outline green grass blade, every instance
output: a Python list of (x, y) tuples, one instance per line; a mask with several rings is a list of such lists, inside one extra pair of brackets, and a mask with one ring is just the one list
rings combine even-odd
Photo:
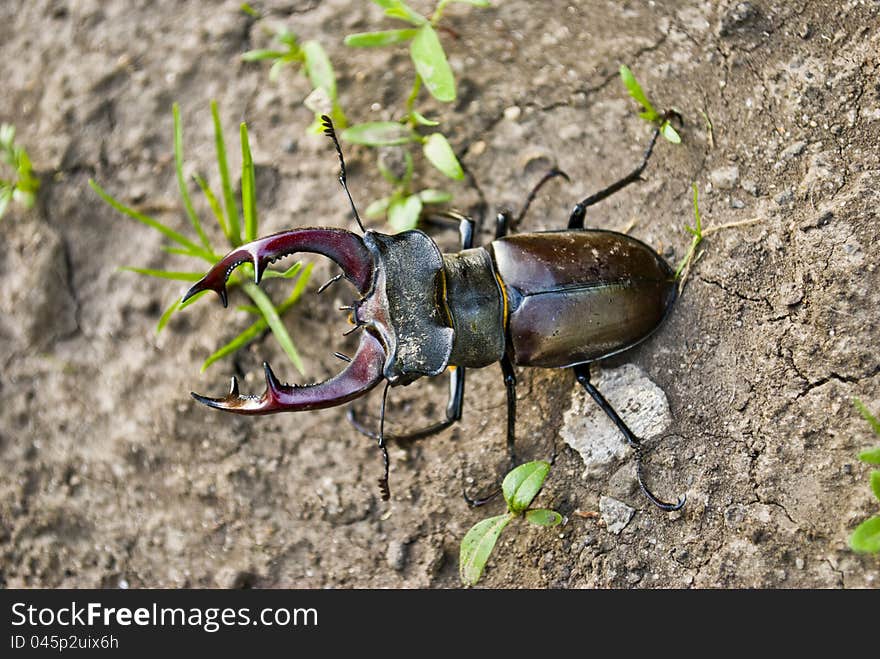
[(252, 283), (247, 283), (242, 287), (260, 310), (269, 328), (299, 373), (304, 375), (304, 365), (285, 326), (282, 321), (277, 310), (270, 299), (259, 287)]
[(239, 219), (239, 210), (231, 187), (223, 130), (216, 101), (211, 101), (211, 109), (214, 127), (216, 156), (221, 180), (221, 184), (229, 230), (230, 241), (233, 247), (241, 245), (241, 229)]
[(202, 365), (201, 372), (204, 372), (211, 365), (217, 361), (235, 352), (249, 343), (259, 336), (267, 327), (265, 320), (260, 318), (229, 342), (218, 349), (207, 358)]
[(417, 29), (398, 29), (393, 30), (359, 33), (347, 35), (344, 40), (345, 45), (352, 47), (380, 47), (405, 42), (415, 37), (418, 31)]
[(299, 299), (304, 291), (312, 273), (313, 264), (308, 264), (303, 270), (287, 299), (277, 307), (279, 314), (283, 314), (293, 306)]
[(205, 196), (208, 203), (217, 220), (218, 224), (226, 237), (230, 240), (230, 234), (223, 211), (217, 198), (209, 186), (206, 180), (197, 174), (193, 177)]
[(132, 272), (153, 277), (181, 281), (190, 281), (195, 282), (202, 278), (203, 273), (195, 272), (171, 271), (123, 266), (119, 270)]
[(267, 269), (263, 275), (263, 279), (276, 278), (282, 278), (291, 279), (299, 272), (302, 267), (302, 263), (298, 262), (292, 265), (291, 267), (284, 271), (278, 271)]
[(286, 54), (284, 51), (280, 51), (268, 49), (257, 49), (253, 50), (247, 51), (241, 55), (242, 61), (249, 62), (254, 62), (264, 60), (281, 58)]
[(244, 214), (245, 230), (245, 240), (249, 242), (256, 239), (258, 223), (255, 190), (255, 172), (248, 137), (246, 123), (240, 123), (240, 132), (242, 155), (242, 206)]
[[(229, 342), (210, 355), (201, 366), (202, 373), (212, 364), (226, 356), (233, 353), (256, 338), (269, 327), (264, 315)], [(281, 315), (291, 308), (300, 298), (310, 277), (313, 265), (309, 264), (303, 270), (289, 297), (277, 307), (277, 314)], [(252, 309), (258, 313), (262, 313), (262, 309), (256, 306)], [(263, 293), (254, 284), (248, 285)], [(243, 310), (250, 312), (249, 304)]]
[(175, 168), (180, 194), (185, 208), (186, 213), (201, 242), (208, 251), (212, 250), (211, 245), (202, 227), (199, 219), (193, 208), (191, 199), (186, 184), (183, 171), (183, 146), (182, 129), (179, 105), (175, 102), (172, 107), (173, 112)]
[(158, 322), (156, 329), (157, 336), (163, 330), (170, 320), (171, 316), (180, 308), (180, 298), (177, 298), (163, 313)]
[(160, 222), (123, 204), (110, 195), (98, 184), (93, 179), (89, 179), (89, 184), (96, 193), (109, 205), (119, 212), (148, 226), (158, 231), (170, 239), (184, 246), (190, 255), (197, 256), (213, 264), (217, 261), (211, 250), (207, 250), (193, 242), (181, 234), (171, 229)]

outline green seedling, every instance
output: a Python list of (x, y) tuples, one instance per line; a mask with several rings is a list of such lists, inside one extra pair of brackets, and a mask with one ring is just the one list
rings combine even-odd
[(14, 200), (28, 210), (34, 206), (40, 181), (33, 173), (30, 159), (25, 149), (15, 143), (15, 127), (9, 124), (3, 123), (0, 127), (0, 161), (14, 170), (14, 177), (10, 179), (0, 178), (0, 218), (2, 218), (9, 203)]
[(269, 77), (273, 82), (277, 80), (283, 68), (288, 65), (301, 65), (313, 88), (312, 93), (304, 100), (304, 105), (315, 113), (315, 120), (309, 130), (316, 134), (322, 132), (321, 115), (329, 115), (337, 128), (346, 128), (347, 120), (338, 100), (336, 79), (332, 64), (326, 52), (319, 42), (311, 40), (299, 44), (297, 37), (291, 32), (285, 29), (279, 29), (274, 37), (280, 46), (275, 49), (262, 49), (245, 52), (241, 57), (245, 62), (271, 61), (272, 65), (269, 72)]
[[(859, 525), (850, 536), (850, 547), (857, 552), (874, 553), (880, 552), (880, 514), (866, 520)], [(874, 416), (869, 411), (860, 400), (854, 399), (854, 405), (869, 424), (875, 433), (880, 437), (880, 421)], [(880, 465), (880, 446), (859, 453), (859, 459), (867, 464)], [(870, 475), (870, 486), (875, 497), (880, 501), (880, 470), (874, 469)]]
[(762, 219), (756, 218), (723, 224), (703, 229), (702, 220), (698, 202), (698, 188), (696, 183), (692, 183), (693, 195), (692, 199), (695, 222), (693, 227), (685, 225), (684, 230), (692, 236), (692, 241), (683, 259), (679, 262), (674, 275), (679, 284), (679, 292), (682, 291), (692, 266), (700, 256), (698, 249), (705, 237), (718, 231), (745, 226), (758, 223)]
[[(658, 127), (662, 136), (670, 142), (676, 144), (681, 143), (681, 137), (672, 125), (670, 118), (670, 112), (661, 113), (656, 110), (635, 78), (631, 70), (625, 65), (621, 65), (619, 72), (623, 83), (631, 97), (642, 106), (642, 110), (639, 114), (640, 117)], [(681, 114), (674, 110), (673, 114)]]
[(446, 136), (438, 131), (423, 135), (423, 129), (437, 129), (439, 121), (427, 117), (415, 108), (423, 86), (433, 98), (443, 103), (453, 102), (456, 97), (455, 79), (438, 34), (438, 26), (444, 11), (450, 3), (455, 2), (481, 7), (491, 6), (487, 0), (440, 0), (429, 18), (421, 15), (401, 0), (372, 0), (383, 9), (386, 16), (402, 21), (408, 25), (404, 28), (348, 35), (344, 40), (347, 46), (365, 48), (409, 44), (409, 53), (415, 69), (413, 84), (400, 119), (396, 121), (381, 121), (356, 124), (341, 133), (342, 138), (350, 142), (377, 148), (392, 147), (404, 150), (402, 171), (395, 171), (379, 160), (380, 173), (392, 186), (391, 194), (371, 203), (365, 212), (372, 220), (384, 216), (395, 231), (402, 231), (416, 227), (424, 206), (447, 203), (453, 196), (446, 191), (434, 189), (415, 190), (412, 148), (420, 147), (426, 160), (450, 180), (463, 180), (464, 171)]
[[(240, 124), (242, 163), (240, 208), (232, 189), (223, 131), (216, 102), (211, 104), (221, 196), (217, 196), (202, 176), (196, 174), (193, 179), (200, 189), (229, 246), (233, 248), (257, 238), (258, 230), (254, 166), (251, 155), (246, 124)], [(243, 347), (269, 329), (299, 372), (304, 373), (303, 363), (280, 317), (298, 301), (309, 278), (312, 266), (296, 263), (284, 272), (267, 270), (263, 277), (297, 279), (292, 291), (282, 303), (275, 305), (266, 293), (253, 283), (254, 273), (252, 264), (244, 264), (239, 271), (232, 273), (229, 282), (230, 287), (240, 287), (254, 304), (241, 306), (240, 310), (256, 317), (255, 321), (239, 335), (210, 355), (202, 365), (202, 372), (213, 363)], [(187, 216), (196, 235), (193, 239), (122, 203), (108, 193), (96, 182), (90, 179), (89, 184), (102, 199), (117, 211), (158, 231), (176, 245), (163, 247), (163, 251), (208, 262), (212, 267), (223, 257), (214, 250), (192, 202), (184, 173), (182, 129), (179, 108), (176, 102), (173, 107), (175, 168), (180, 195)], [(187, 282), (197, 282), (204, 273), (204, 268), (194, 271), (175, 271), (143, 268), (125, 267), (121, 269), (158, 278)], [(201, 293), (183, 303), (180, 296), (167, 308), (160, 318), (156, 331), (161, 332), (174, 313), (186, 307), (199, 298)]]
[(488, 518), (479, 522), (468, 531), (461, 543), (459, 568), (461, 581), (466, 585), (475, 585), (479, 580), (501, 533), (508, 524), (518, 517), (524, 517), (526, 521), (537, 526), (554, 527), (562, 522), (562, 517), (558, 512), (548, 509), (533, 509), (529, 507), (541, 488), (549, 472), (550, 464), (545, 461), (533, 461), (519, 466), (508, 473), (502, 482), (502, 492), (508, 509), (505, 514)]

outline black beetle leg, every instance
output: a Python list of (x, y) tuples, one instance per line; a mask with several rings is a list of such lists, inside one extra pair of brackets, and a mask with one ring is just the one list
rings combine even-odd
[[(509, 357), (505, 355), (500, 362), (504, 378), (507, 396), (507, 425), (506, 442), (508, 458), (508, 466), (506, 471), (510, 471), (516, 465), (515, 436), (516, 414), (516, 377), (513, 365)], [(472, 497), (464, 490), (463, 496), (469, 507), (476, 507), (481, 506), (495, 498), (501, 491), (497, 484), (490, 494), (480, 497)]]
[(644, 481), (642, 469), (642, 444), (604, 397), (592, 383), (590, 379), (590, 368), (588, 363), (572, 367), (578, 381), (614, 423), (635, 452), (637, 479), (643, 493), (654, 505), (665, 511), (676, 511), (683, 507), (686, 501), (686, 495), (681, 496), (675, 504), (665, 502), (654, 495), (647, 486)]
[[(465, 375), (465, 368), (449, 368), (450, 380), (449, 397), (446, 412), (446, 419), (419, 430), (398, 435), (390, 434), (385, 434), (384, 439), (402, 442), (419, 440), (436, 434), (449, 427), (461, 419), (462, 415)], [(349, 406), (347, 415), (349, 421), (356, 430), (368, 437), (378, 440), (379, 436), (376, 432), (370, 429), (358, 418), (354, 405)]]
[(510, 233), (515, 232), (524, 218), (531, 204), (544, 184), (556, 177), (561, 177), (570, 183), (570, 178), (564, 171), (554, 168), (544, 175), (533, 188), (527, 197), (518, 215), (514, 218), (509, 210), (505, 209), (500, 211), (496, 217), (496, 228), (495, 239), (502, 238)]
[(387, 502), (390, 498), (389, 477), (390, 463), (384, 433), (384, 426), (387, 396), (388, 390), (390, 386), (390, 382), (386, 382), (383, 392), (380, 414), (378, 440), (378, 445), (382, 453), (384, 470), (383, 475), (379, 480), (379, 484), (382, 500)]
[[(578, 203), (572, 211), (568, 224), (568, 229), (583, 229), (585, 216), (587, 208), (605, 199), (630, 184), (639, 180), (648, 163), (660, 133), (660, 128), (655, 128), (641, 163), (632, 171), (624, 177)], [(676, 113), (666, 113), (670, 116), (681, 116)]]

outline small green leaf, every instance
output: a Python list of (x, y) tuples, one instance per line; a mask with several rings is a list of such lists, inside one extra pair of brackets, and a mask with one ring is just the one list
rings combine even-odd
[(240, 6), (240, 10), (244, 13), (253, 18), (259, 18), (260, 16), (259, 12), (255, 9), (248, 3), (242, 3)]
[(370, 203), (365, 210), (365, 214), (368, 219), (376, 219), (385, 215), (388, 209), (391, 200), (390, 197), (384, 197)]
[(681, 137), (669, 121), (665, 121), (661, 127), (661, 133), (665, 139), (671, 143), (676, 144), (681, 144)]
[(513, 518), (511, 514), (505, 514), (486, 519), (479, 522), (470, 529), (462, 540), (460, 548), (460, 561), (459, 568), (461, 581), (467, 585), (474, 585), (479, 581), (487, 561), (492, 552), (500, 534)]
[(451, 146), (445, 136), (440, 133), (433, 133), (428, 137), (423, 146), (423, 151), (427, 159), (441, 172), (448, 177), (457, 180), (462, 180), (464, 177), (464, 172)]
[(417, 226), (422, 208), (422, 203), (418, 195), (414, 194), (402, 199), (395, 200), (388, 206), (388, 222), (396, 232), (400, 232), (412, 229)]
[(880, 552), (880, 516), (868, 519), (857, 527), (850, 538), (850, 545), (853, 550), (860, 552), (864, 552), (875, 553)]
[(858, 456), (860, 460), (869, 464), (880, 465), (880, 447), (876, 447), (862, 452)]
[(378, 47), (396, 44), (408, 41), (416, 36), (418, 29), (405, 29), (359, 33), (353, 34), (346, 36), (344, 41), (345, 45), (352, 47)]
[(427, 19), (400, 0), (373, 0), (374, 3), (385, 9), (385, 15), (394, 18), (398, 18), (418, 26), (426, 23)]
[(621, 65), (619, 72), (623, 83), (631, 97), (639, 103), (648, 113), (652, 113), (653, 117), (658, 116), (653, 106), (647, 98), (644, 92), (639, 84), (636, 80), (631, 70), (625, 65)]
[(556, 526), (562, 522), (562, 517), (558, 512), (547, 509), (535, 509), (526, 511), (525, 516), (526, 521), (535, 525), (546, 527), (552, 527)]
[(404, 144), (412, 141), (412, 133), (408, 127), (398, 122), (385, 121), (356, 124), (343, 131), (341, 135), (344, 140), (357, 144), (373, 146), (392, 146)]
[(420, 29), (411, 43), (410, 52), (417, 72), (425, 84), (431, 95), (441, 102), (450, 102), (456, 99), (455, 81), (444, 51), (436, 32), (430, 25), (425, 24)]
[(243, 290), (249, 295), (255, 304), (260, 310), (269, 328), (299, 373), (304, 375), (304, 366), (289, 334), (280, 318), (278, 311), (268, 296), (256, 285), (249, 282), (243, 286)]
[(416, 110), (412, 110), (411, 115), (413, 119), (418, 125), (427, 126), (435, 126), (439, 125), (439, 121), (430, 120)]
[(433, 189), (425, 189), (418, 193), (419, 197), (424, 204), (440, 204), (448, 202), (452, 199), (452, 194), (443, 190)]
[(123, 271), (127, 271), (158, 278), (182, 281), (188, 281), (195, 282), (202, 278), (203, 273), (195, 272), (170, 271), (155, 269), (149, 269), (123, 266), (118, 269)]
[(272, 59), (281, 59), (286, 53), (286, 52), (269, 49), (254, 49), (256, 50), (247, 51), (241, 55), (241, 59), (246, 62), (253, 62)]
[(859, 399), (855, 398), (854, 397), (853, 402), (856, 407), (865, 420), (869, 423), (875, 433), (880, 435), (880, 422), (867, 408)]
[(330, 60), (324, 49), (319, 42), (313, 40), (303, 43), (303, 50), (305, 57), (305, 61), (306, 71), (313, 87), (324, 89), (333, 100), (337, 97), (336, 81), (334, 71)]
[(240, 135), (242, 155), (242, 174), (241, 181), (242, 207), (244, 212), (245, 240), (249, 242), (256, 239), (258, 223), (256, 202), (255, 179), (255, 172), (249, 142), (246, 123), (242, 122), (240, 126)]
[(545, 461), (533, 461), (518, 466), (507, 474), (502, 483), (502, 491), (510, 511), (517, 514), (527, 509), (543, 485), (551, 465)]
[(870, 476), (870, 483), (872, 491), (877, 499), (880, 500), (880, 471), (874, 469)]

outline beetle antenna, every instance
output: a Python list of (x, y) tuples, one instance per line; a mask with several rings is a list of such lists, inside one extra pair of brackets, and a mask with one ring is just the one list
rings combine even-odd
[(321, 115), (324, 134), (332, 139), (340, 161), (340, 169), (339, 180), (347, 196), (355, 219), (361, 231), (365, 233), (365, 229), (347, 186), (346, 169), (343, 154), (331, 120), (328, 115)]
[(390, 385), (390, 382), (386, 382), (382, 398), (382, 403), (380, 413), (378, 441), (378, 445), (382, 453), (384, 469), (383, 475), (378, 481), (381, 493), (382, 500), (387, 502), (390, 498), (389, 477), (389, 457), (385, 440), (384, 429), (387, 396)]

